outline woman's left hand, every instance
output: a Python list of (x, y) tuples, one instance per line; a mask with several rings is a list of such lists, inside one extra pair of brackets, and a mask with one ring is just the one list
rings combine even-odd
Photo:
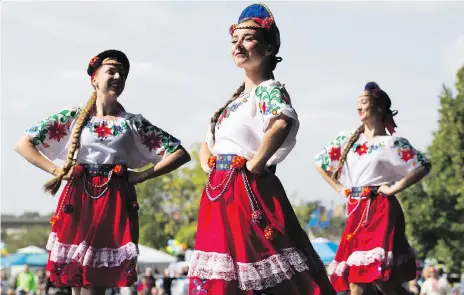
[(391, 187), (387, 185), (381, 185), (378, 190), (377, 192), (382, 195), (389, 196), (393, 194), (392, 191)]
[(254, 175), (258, 175), (259, 176), (263, 175), (267, 173), (267, 170), (264, 165), (261, 165), (252, 159), (246, 162), (246, 169)]

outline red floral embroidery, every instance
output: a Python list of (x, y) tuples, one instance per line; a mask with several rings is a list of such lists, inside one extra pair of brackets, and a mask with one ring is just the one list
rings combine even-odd
[(162, 143), (161, 139), (153, 132), (152, 132), (147, 135), (144, 136), (143, 143), (149, 150), (150, 152), (159, 148), (161, 148), (160, 147)]
[(368, 149), (368, 146), (365, 144), (358, 146), (356, 150), (356, 153), (360, 156), (367, 153)]
[(261, 103), (258, 104), (260, 105), (258, 105), (261, 110), (262, 113), (265, 114), (267, 109), (267, 106), (265, 102)]
[(331, 161), (339, 161), (341, 156), (341, 151), (340, 147), (332, 147), (328, 154), (329, 154)]
[(52, 139), (58, 141), (56, 142), (60, 142), (61, 139), (67, 135), (65, 125), (62, 124), (56, 121), (52, 124), (54, 125), (49, 126), (48, 129), (49, 139)]
[(407, 162), (412, 159), (414, 158), (415, 154), (414, 150), (410, 149), (406, 149), (402, 151), (401, 156), (402, 160), (406, 162)]
[(99, 125), (95, 128), (94, 132), (97, 133), (99, 138), (105, 138), (112, 134), (112, 132), (111, 128), (110, 128), (103, 123)]

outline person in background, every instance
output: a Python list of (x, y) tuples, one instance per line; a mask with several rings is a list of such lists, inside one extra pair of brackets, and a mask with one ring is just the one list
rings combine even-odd
[(7, 295), (8, 287), (9, 287), (9, 283), (6, 271), (3, 269), (2, 268), (0, 275), (1, 281), (1, 285), (0, 292), (1, 290), (1, 295)]
[(18, 274), (17, 278), (16, 287), (17, 293), (18, 295), (29, 294), (27, 295), (34, 294), (37, 290), (37, 284), (35, 274), (30, 271), (29, 266), (30, 265), (25, 265), (23, 271)]
[(442, 268), (439, 268), (438, 271), (438, 282), (439, 294), (442, 295), (448, 295), (448, 294), (450, 290), (450, 285), (446, 274)]

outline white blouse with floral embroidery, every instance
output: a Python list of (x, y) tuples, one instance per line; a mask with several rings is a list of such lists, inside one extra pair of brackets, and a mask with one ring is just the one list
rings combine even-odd
[(209, 125), (205, 141), (213, 155), (224, 154), (237, 154), (249, 160), (255, 155), (260, 145), (266, 130), (271, 120), (283, 114), (292, 120), (292, 127), (285, 141), (273, 156), (267, 161), (267, 166), (274, 165), (284, 160), (296, 144), (296, 137), (299, 127), (299, 123), (297, 114), (291, 105), (290, 97), (284, 87), (280, 82), (273, 80), (266, 80), (249, 91), (239, 96), (236, 100), (229, 104), (219, 117), (215, 129), (215, 141)]
[[(80, 143), (76, 159), (78, 163), (89, 164), (123, 164), (132, 169), (139, 168), (151, 163), (155, 164), (160, 161), (166, 156), (174, 152), (180, 144), (179, 140), (157, 127), (153, 125), (142, 116), (123, 112), (118, 115), (114, 120), (105, 120), (94, 116), (87, 119), (81, 133)], [(71, 143), (73, 131), (79, 114), (82, 108), (78, 105), (64, 109), (58, 113), (46, 118), (26, 130), (26, 134), (30, 137), (35, 147), (42, 153), (51, 160), (59, 159), (66, 160)]]
[[(341, 172), (340, 183), (346, 187), (379, 186), (383, 184), (391, 185), (400, 180), (411, 171), (421, 166), (430, 164), (429, 160), (421, 153), (412, 147), (407, 139), (393, 136), (377, 136), (373, 138), (368, 138), (362, 133), (348, 153), (346, 161)], [(343, 131), (320, 152), (316, 155), (315, 160), (317, 164), (323, 169), (327, 171), (334, 172), (338, 169), (341, 156), (353, 131)]]

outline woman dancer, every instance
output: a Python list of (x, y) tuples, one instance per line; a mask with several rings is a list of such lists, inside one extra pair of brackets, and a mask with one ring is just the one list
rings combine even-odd
[[(126, 112), (117, 100), (123, 91), (130, 66), (129, 61), (123, 52), (115, 50), (107, 50), (92, 58), (87, 69), (94, 91), (86, 105), (66, 108), (27, 129), (26, 134), (18, 143), (16, 149), (26, 160), (56, 177), (45, 184), (45, 190), (53, 195), (58, 191), (62, 180), (68, 180), (59, 200), (55, 215), (51, 219), (52, 230), (47, 245), (50, 254), (47, 268), (51, 273), (50, 281), (57, 287), (72, 286), (74, 294), (104, 294), (107, 287), (130, 286), (137, 280), (136, 268), (138, 235), (138, 206), (134, 185), (169, 172), (179, 167), (190, 160), (190, 156), (181, 145), (179, 140), (149, 122), (141, 115), (136, 115)], [(64, 167), (60, 168), (49, 160), (65, 159)], [(137, 173), (129, 169), (141, 168), (150, 164), (155, 166)]]
[(189, 272), (191, 294), (206, 294), (223, 295), (264, 293), (269, 294), (335, 294), (323, 265), (298, 221), (280, 181), (271, 171), (275, 171), (276, 164), (281, 163), (294, 147), (299, 124), (297, 115), (291, 104), (289, 95), (282, 84), (274, 79), (273, 72), (281, 58), (276, 56), (280, 46), (279, 30), (269, 9), (260, 3), (246, 8), (239, 17), (238, 24), (231, 26), (232, 43), (231, 54), (236, 65), (245, 70), (245, 81), (228, 101), (213, 116), (207, 131), (206, 142), (201, 146), (200, 159), (204, 170), (210, 174), (200, 205), (195, 250), (192, 256)]
[(317, 169), (326, 181), (338, 192), (348, 198), (348, 216), (346, 226), (334, 260), (330, 265), (328, 271), (336, 292), (351, 290), (352, 295), (363, 294), (367, 284), (375, 284), (385, 294), (402, 294), (401, 283), (414, 279), (416, 271), (415, 256), (405, 237), (405, 222), (403, 212), (395, 195), (422, 179), (429, 172), (430, 163), (421, 153), (414, 149), (406, 139), (392, 135), (396, 126), (393, 117), (398, 112), (390, 110), (391, 101), (388, 95), (374, 82), (369, 82), (358, 99), (358, 112), (362, 125), (355, 130), (342, 132), (316, 156)]

